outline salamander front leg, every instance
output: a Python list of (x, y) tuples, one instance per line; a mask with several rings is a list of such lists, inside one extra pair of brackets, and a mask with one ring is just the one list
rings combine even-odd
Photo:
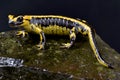
[(70, 33), (70, 43), (66, 43), (62, 44), (61, 48), (69, 48), (74, 44), (76, 37), (76, 36), (75, 32), (71, 30)]
[(28, 33), (24, 31), (18, 31), (16, 35), (19, 36), (26, 37), (24, 36), (29, 34)]
[(39, 36), (40, 34), (40, 41), (38, 45), (37, 46), (39, 50), (44, 49), (45, 43), (46, 42), (44, 32), (40, 32)]
[(43, 49), (44, 49), (45, 42), (45, 40), (46, 42), (44, 33), (40, 28), (39, 29), (36, 25), (32, 24), (30, 26), (31, 30), (32, 28), (31, 32), (33, 32), (39, 35), (40, 37), (40, 41), (38, 45), (37, 44), (38, 50)]
[(39, 35), (40, 37), (40, 41), (38, 45), (37, 44), (38, 50), (44, 49), (45, 42), (45, 40), (46, 42), (44, 33), (40, 28), (39, 29), (36, 25), (32, 24), (30, 26), (32, 30), (31, 31)]

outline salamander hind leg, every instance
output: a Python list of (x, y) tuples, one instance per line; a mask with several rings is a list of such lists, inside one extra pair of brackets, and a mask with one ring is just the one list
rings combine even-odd
[(70, 43), (63, 43), (61, 47), (60, 45), (60, 48), (69, 48), (74, 44), (76, 37), (75, 31), (74, 30), (70, 30), (70, 36), (69, 34), (70, 39)]

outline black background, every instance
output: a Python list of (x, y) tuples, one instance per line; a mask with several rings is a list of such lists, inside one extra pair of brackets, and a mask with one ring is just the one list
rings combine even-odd
[(62, 15), (70, 17), (83, 19), (85, 20), (96, 29), (96, 31), (101, 37), (104, 41), (108, 43), (111, 47), (120, 52), (120, 47), (119, 49), (120, 41), (120, 0), (1, 0), (0, 3), (0, 31), (6, 31), (11, 30), (13, 29), (9, 28), (8, 23), (7, 24), (8, 20), (7, 15), (10, 14), (18, 15), (25, 14), (36, 14), (40, 15), (49, 14)]

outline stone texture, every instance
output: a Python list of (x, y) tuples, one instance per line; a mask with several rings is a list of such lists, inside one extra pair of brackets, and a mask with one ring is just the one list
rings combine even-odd
[(36, 44), (37, 44), (39, 40), (38, 36), (35, 36), (31, 35), (32, 37), (26, 36), (25, 38), (19, 37), (15, 35), (16, 31), (9, 31), (7, 32), (1, 32), (0, 35), (0, 56), (3, 57), (9, 57), (17, 59), (23, 59), (25, 67), (17, 68), (0, 68), (0, 79), (15, 80), (15, 79), (24, 80), (30, 79), (37, 80), (37, 79), (42, 80), (72, 80), (76, 79), (81, 80), (119, 80), (120, 78), (120, 54), (113, 49), (107, 44), (97, 35), (96, 35), (95, 39), (96, 37), (97, 44), (102, 56), (106, 62), (111, 64), (114, 68), (114, 69), (105, 68), (105, 67), (98, 63), (89, 44), (88, 39), (83, 37), (79, 37), (75, 44), (72, 48), (68, 49), (60, 49), (60, 45), (64, 42), (64, 43), (69, 41), (68, 37), (64, 37), (64, 38), (61, 36), (57, 37), (51, 36), (47, 36), (47, 42), (45, 48), (45, 50), (37, 50)]

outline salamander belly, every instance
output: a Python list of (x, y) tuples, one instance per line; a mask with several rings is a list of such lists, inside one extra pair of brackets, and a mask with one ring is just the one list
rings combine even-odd
[(44, 32), (44, 33), (49, 35), (50, 34), (51, 34), (54, 35), (52, 34), (57, 35), (69, 35), (70, 29), (68, 28), (56, 25), (53, 26), (52, 25), (45, 27), (41, 27), (41, 28)]

